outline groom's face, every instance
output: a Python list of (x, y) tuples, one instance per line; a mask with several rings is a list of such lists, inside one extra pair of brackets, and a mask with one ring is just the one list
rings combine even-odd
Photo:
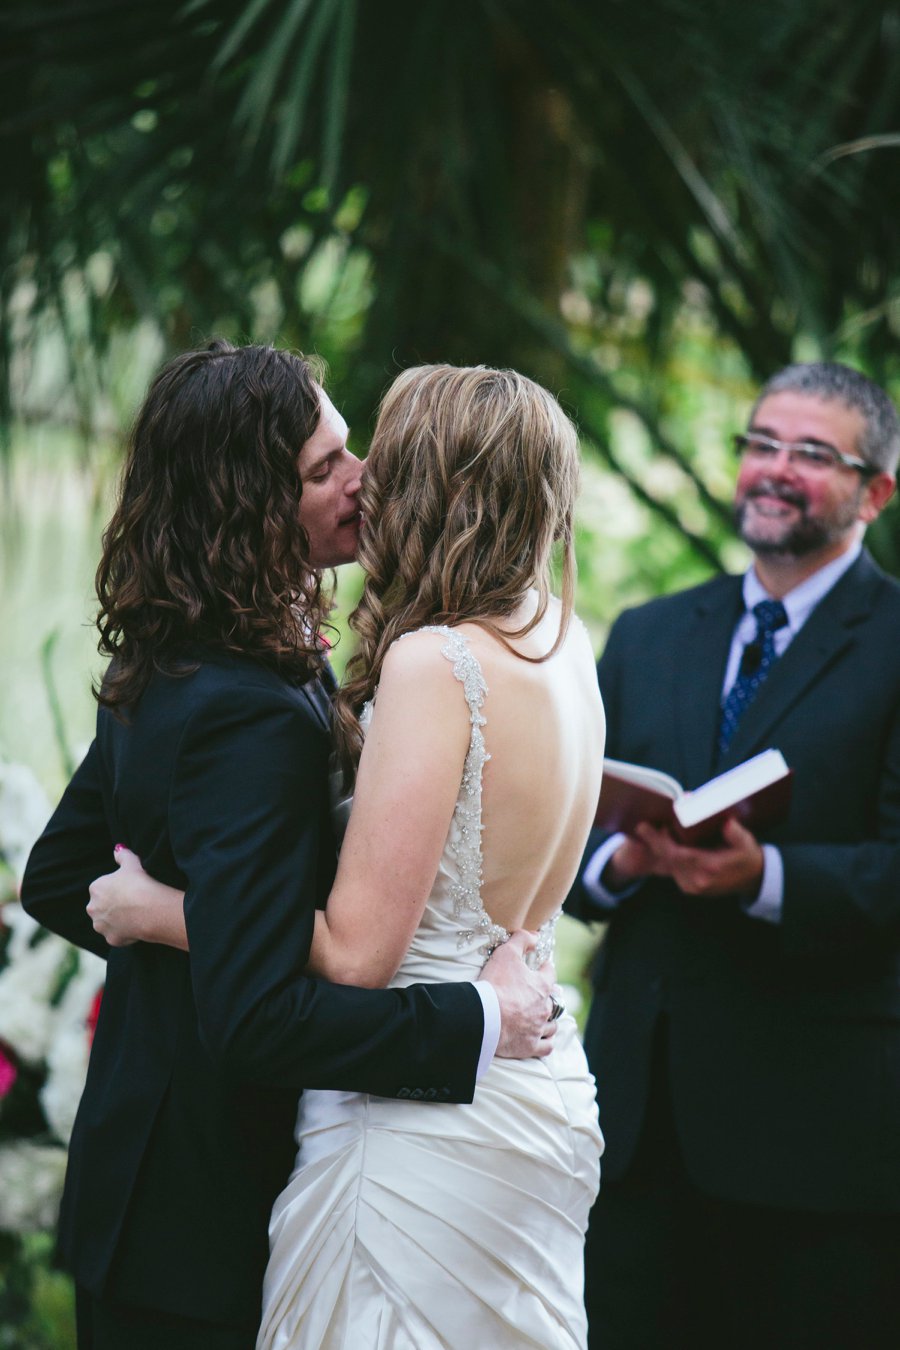
[(299, 462), (301, 483), (300, 520), (308, 535), (311, 565), (317, 569), (334, 567), (354, 560), (357, 550), (360, 522), (358, 499), (363, 464), (347, 449), (348, 426), (324, 391), (320, 390), (321, 415), (316, 430), (301, 448)]

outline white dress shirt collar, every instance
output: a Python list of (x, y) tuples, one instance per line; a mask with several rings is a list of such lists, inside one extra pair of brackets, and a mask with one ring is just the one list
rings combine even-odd
[[(788, 624), (791, 634), (795, 634), (802, 626), (815, 606), (819, 603), (857, 559), (862, 549), (862, 541), (857, 541), (838, 557), (819, 569), (787, 593), (782, 599), (788, 618)], [(752, 564), (743, 578), (743, 596), (746, 610), (751, 611), (756, 604), (771, 597), (758, 578), (755, 568)]]

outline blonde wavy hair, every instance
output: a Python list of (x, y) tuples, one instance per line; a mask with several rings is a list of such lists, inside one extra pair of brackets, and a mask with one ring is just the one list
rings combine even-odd
[[(362, 597), (349, 621), (359, 640), (335, 706), (335, 735), (345, 772), (351, 772), (361, 750), (359, 710), (375, 693), (386, 652), (400, 635), (428, 624), (478, 623), (524, 660), (543, 662), (553, 655), (563, 642), (571, 615), (575, 580), (573, 515), (578, 486), (577, 431), (557, 402), (545, 389), (515, 371), (433, 365), (409, 368), (393, 381), (381, 404), (360, 496), (364, 519), (359, 559), (367, 574)], [(510, 639), (523, 637), (539, 625), (549, 606), (551, 565), (557, 544), (561, 552), (561, 622), (555, 641), (544, 655), (529, 658), (511, 646)], [(538, 606), (532, 618), (518, 629), (501, 628), (500, 621), (514, 613), (531, 587), (538, 588)]]

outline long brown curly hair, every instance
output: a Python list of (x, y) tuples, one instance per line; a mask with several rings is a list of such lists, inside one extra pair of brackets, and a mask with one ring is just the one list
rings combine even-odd
[[(407, 369), (393, 382), (381, 404), (360, 496), (364, 523), (358, 556), (367, 574), (362, 597), (349, 621), (360, 640), (335, 704), (335, 734), (345, 773), (350, 774), (362, 748), (358, 712), (376, 689), (387, 650), (400, 635), (427, 624), (478, 623), (515, 652), (509, 641), (533, 630), (545, 616), (550, 598), (550, 568), (556, 543), (562, 551), (562, 622), (552, 647), (542, 656), (521, 658), (540, 662), (555, 654), (564, 639), (572, 609), (575, 575), (573, 516), (578, 484), (577, 431), (554, 398), (536, 383), (513, 371), (433, 365)], [(497, 622), (512, 614), (535, 585), (540, 599), (534, 616), (514, 632)]]
[(103, 551), (97, 574), (99, 651), (113, 659), (96, 697), (101, 704), (120, 713), (137, 703), (155, 669), (173, 674), (196, 668), (196, 644), (245, 654), (296, 677), (311, 673), (322, 662), (315, 637), (328, 609), (319, 575), (309, 566), (308, 540), (299, 520), (300, 485), (299, 450), (316, 428), (320, 414), (319, 371), (307, 358), (263, 345), (238, 347), (217, 338), (205, 347), (173, 358), (157, 375), (136, 418), (127, 447), (117, 507), (103, 538)]

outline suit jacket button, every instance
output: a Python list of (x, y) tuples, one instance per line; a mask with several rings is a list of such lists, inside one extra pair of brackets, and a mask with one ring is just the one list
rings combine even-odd
[(421, 1088), (417, 1088), (410, 1091), (409, 1095), (410, 1099), (415, 1100), (421, 1100), (425, 1094)]
[(437, 1090), (434, 1088), (428, 1088), (423, 1095), (423, 1099), (427, 1101), (432, 1101), (436, 1099), (437, 1095)]
[(410, 1097), (410, 1089), (406, 1087), (398, 1089), (396, 1096), (400, 1099), (405, 1099)]

